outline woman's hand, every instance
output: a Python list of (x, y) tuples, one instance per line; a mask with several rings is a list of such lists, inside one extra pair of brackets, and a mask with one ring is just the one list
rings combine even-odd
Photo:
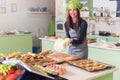
[(70, 39), (70, 43), (74, 42), (73, 41), (73, 39)]

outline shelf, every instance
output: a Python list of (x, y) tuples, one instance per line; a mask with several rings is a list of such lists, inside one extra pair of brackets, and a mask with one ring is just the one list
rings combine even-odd
[(27, 13), (32, 14), (48, 14), (50, 13), (46, 11), (46, 12), (34, 11), (27, 11)]

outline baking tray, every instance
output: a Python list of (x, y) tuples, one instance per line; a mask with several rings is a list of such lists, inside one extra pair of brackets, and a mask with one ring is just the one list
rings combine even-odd
[(70, 60), (83, 59), (79, 56), (77, 56), (63, 53), (57, 52), (56, 52), (46, 55), (47, 57), (59, 62), (65, 62)]
[[(101, 62), (88, 59), (83, 59), (85, 60), (78, 60), (72, 61), (68, 61), (68, 63), (74, 66), (85, 70), (91, 72), (99, 71), (111, 68), (115, 67), (116, 66), (112, 66), (112, 65)], [(90, 62), (87, 62), (88, 61)]]
[(43, 59), (41, 60), (33, 61), (26, 63), (29, 65), (33, 65), (37, 64), (42, 66), (46, 66), (52, 64), (63, 63), (61, 61), (57, 61), (50, 59)]

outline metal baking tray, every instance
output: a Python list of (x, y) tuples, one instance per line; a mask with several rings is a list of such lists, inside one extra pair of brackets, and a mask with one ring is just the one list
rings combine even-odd
[(85, 60), (80, 60), (68, 61), (68, 63), (72, 65), (80, 68), (90, 72), (98, 71), (106, 69), (115, 67), (116, 66), (112, 66), (112, 65), (101, 62), (92, 60), (90, 59), (83, 59)]

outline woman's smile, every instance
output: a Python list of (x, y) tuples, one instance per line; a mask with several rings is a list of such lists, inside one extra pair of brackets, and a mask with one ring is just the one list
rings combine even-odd
[(69, 10), (69, 13), (72, 18), (76, 18), (77, 16), (77, 9), (73, 7), (72, 6)]

